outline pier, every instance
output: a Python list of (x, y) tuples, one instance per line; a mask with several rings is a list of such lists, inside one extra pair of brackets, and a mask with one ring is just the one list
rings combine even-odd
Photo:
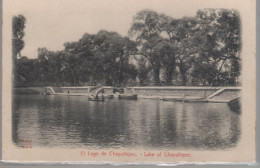
[[(159, 99), (169, 101), (183, 101), (190, 102), (188, 101), (197, 102), (205, 102), (222, 103), (226, 103), (237, 98), (241, 97), (241, 87), (200, 87), (178, 86), (173, 86), (169, 87), (124, 87), (124, 94), (134, 94), (138, 95), (138, 98), (153, 99)], [(90, 87), (46, 87), (46, 93), (53, 95), (58, 95), (81, 96), (88, 96), (92, 94), (96, 94), (101, 93), (105, 96), (108, 95), (115, 95), (115, 87), (109, 86), (102, 86), (94, 87), (88, 86)]]

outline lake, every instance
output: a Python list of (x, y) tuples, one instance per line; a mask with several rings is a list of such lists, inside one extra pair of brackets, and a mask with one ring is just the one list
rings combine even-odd
[(23, 140), (31, 140), (33, 146), (44, 147), (86, 148), (90, 149), (111, 148), (160, 149), (204, 149), (209, 150), (231, 148), (238, 143), (240, 135), (240, 115), (230, 110), (226, 103), (195, 103), (169, 102), (153, 99), (124, 100), (118, 99), (110, 99), (103, 102), (94, 102), (88, 101), (86, 96), (61, 96), (39, 95), (15, 95), (13, 98), (12, 131), (13, 141), (18, 147), (22, 147)]

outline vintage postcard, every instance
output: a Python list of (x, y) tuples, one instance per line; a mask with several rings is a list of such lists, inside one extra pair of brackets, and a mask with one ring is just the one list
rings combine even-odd
[(256, 93), (256, 67), (255, 63), (256, 45), (256, 0), (3, 0), (2, 77), (2, 131), (3, 135), (2, 152), (3, 161), (12, 162), (60, 162), (99, 163), (241, 163), (255, 162), (256, 156), (256, 129)]

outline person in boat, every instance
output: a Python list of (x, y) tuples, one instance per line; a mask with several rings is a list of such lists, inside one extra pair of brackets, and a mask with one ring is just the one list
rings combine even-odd
[(102, 100), (104, 100), (104, 97), (102, 93)]
[(98, 100), (98, 94), (96, 94), (95, 99)]

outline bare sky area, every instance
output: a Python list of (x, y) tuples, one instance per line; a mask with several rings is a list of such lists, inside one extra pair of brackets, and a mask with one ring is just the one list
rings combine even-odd
[[(22, 51), (22, 55), (31, 58), (37, 58), (37, 49), (41, 47), (45, 47), (49, 50), (55, 51), (64, 49), (63, 45), (65, 42), (76, 41), (80, 39), (84, 33), (94, 34), (103, 29), (105, 30), (118, 32), (120, 35), (126, 36), (136, 13), (144, 9), (152, 9), (159, 13), (163, 13), (174, 18), (180, 18), (184, 16), (195, 16), (198, 9), (209, 8), (216, 8), (223, 5), (223, 2), (216, 4), (203, 3), (203, 0), (198, 4), (191, 0), (182, 1), (178, 0), (108, 0), (30, 0), (24, 0), (23, 2), (15, 1), (15, 7), (16, 11), (13, 12), (14, 15), (21, 14), (25, 16), (27, 20), (26, 24), (24, 40), (26, 45)], [(234, 7), (234, 4), (226, 4), (227, 7)]]

